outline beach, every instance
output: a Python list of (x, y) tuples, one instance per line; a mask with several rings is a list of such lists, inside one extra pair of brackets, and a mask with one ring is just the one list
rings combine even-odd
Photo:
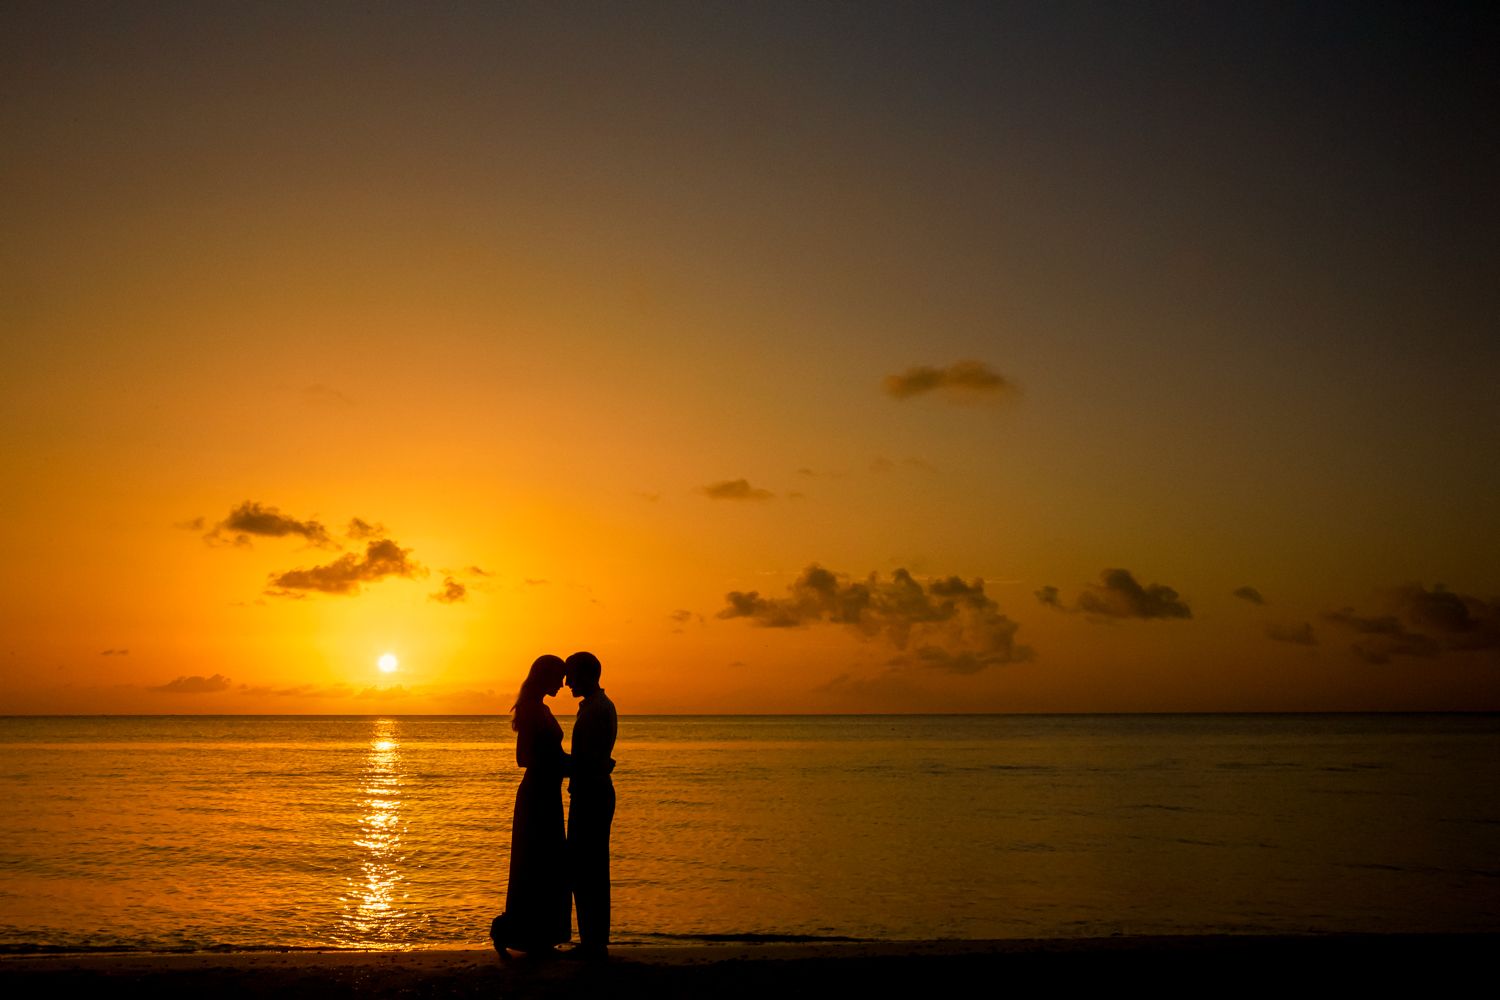
[(1500, 942), (1498, 935), (1240, 935), (965, 941), (838, 942), (617, 947), (603, 964), (518, 958), (502, 961), (489, 950), (252, 952), (246, 953), (29, 955), (0, 958), (0, 985), (6, 996), (119, 995), (246, 997), (274, 996), (449, 997), (763, 997), (775, 995), (909, 996), (977, 985), (997, 993), (1062, 988), (1118, 988), (1126, 984), (1178, 994), (1326, 986), (1341, 989), (1408, 985), (1430, 991), (1483, 972)]

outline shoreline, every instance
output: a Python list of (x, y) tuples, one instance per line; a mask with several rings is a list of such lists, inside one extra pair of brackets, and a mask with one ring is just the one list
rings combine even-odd
[(1500, 933), (1442, 934), (1271, 934), (1035, 939), (616, 945), (607, 963), (579, 963), (562, 958), (501, 960), (489, 949), (414, 951), (267, 951), (257, 952), (14, 954), (0, 956), (0, 984), (9, 996), (57, 995), (75, 990), (226, 997), (294, 996), (567, 997), (607, 993), (612, 997), (762, 997), (787, 990), (909, 996), (942, 983), (975, 980), (1003, 990), (1025, 985), (1048, 989), (1062, 983), (1109, 988), (1128, 978), (1159, 987), (1197, 992), (1220, 986), (1282, 988), (1291, 983), (1384, 987), (1403, 981), (1427, 989), (1487, 970), (1500, 942)]

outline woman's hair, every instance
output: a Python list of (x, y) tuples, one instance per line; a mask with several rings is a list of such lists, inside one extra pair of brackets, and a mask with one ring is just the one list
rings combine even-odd
[(541, 703), (541, 699), (555, 684), (560, 683), (566, 672), (566, 665), (560, 657), (549, 654), (540, 655), (532, 664), (527, 676), (520, 687), (516, 701), (512, 708), (512, 728), (517, 731), (522, 713)]

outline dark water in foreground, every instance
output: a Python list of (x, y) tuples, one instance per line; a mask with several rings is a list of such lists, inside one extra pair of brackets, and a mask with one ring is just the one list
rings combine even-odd
[[(724, 935), (962, 938), (1308, 931), (1500, 931), (1500, 716), (1274, 716), (625, 717), (621, 722), (614, 845), (615, 939), (658, 942)], [(486, 717), (0, 718), (0, 950), (479, 946), (503, 899), (512, 797), (517, 783), (507, 719)]]

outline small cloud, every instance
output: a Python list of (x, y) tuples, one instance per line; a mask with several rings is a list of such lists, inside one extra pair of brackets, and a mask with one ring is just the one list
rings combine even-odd
[(1276, 641), (1311, 646), (1317, 645), (1318, 641), (1310, 623), (1303, 623), (1290, 625), (1276, 624), (1268, 624), (1265, 628), (1265, 634), (1268, 638)]
[(772, 499), (774, 495), (771, 491), (753, 487), (746, 478), (715, 483), (700, 488), (700, 492), (711, 499), (720, 500), (751, 501), (764, 501)]
[(206, 520), (203, 516), (199, 516), (183, 521), (174, 523), (173, 527), (177, 529), (195, 531), (202, 531), (206, 526)]
[(884, 456), (877, 456), (869, 463), (869, 472), (879, 475), (890, 473), (899, 469), (904, 470), (931, 473), (936, 471), (934, 466), (922, 459), (914, 457), (903, 458), (898, 462)]
[(467, 594), (467, 587), (449, 576), (445, 578), (443, 588), (439, 591), (429, 595), (429, 599), (443, 603), (451, 604), (464, 601)]
[(1191, 611), (1172, 588), (1157, 583), (1144, 587), (1137, 582), (1130, 571), (1122, 569), (1106, 569), (1101, 574), (1101, 584), (1086, 587), (1070, 608), (1063, 603), (1058, 587), (1046, 585), (1033, 593), (1042, 604), (1063, 612), (1079, 612), (1090, 615), (1114, 618), (1191, 618)]
[(365, 540), (369, 538), (385, 535), (385, 529), (382, 525), (370, 523), (356, 517), (351, 519), (346, 530), (346, 536), (353, 540)]
[(206, 678), (200, 675), (180, 676), (166, 684), (149, 688), (148, 690), (179, 694), (198, 694), (224, 691), (232, 686), (229, 677), (216, 673)]
[(475, 576), (482, 577), (491, 577), (493, 574), (476, 565), (472, 565), (467, 568), (467, 572)]
[(1077, 612), (1096, 617), (1124, 619), (1130, 618), (1151, 619), (1192, 618), (1191, 610), (1175, 589), (1161, 584), (1140, 585), (1129, 570), (1116, 568), (1101, 571), (1101, 584), (1087, 586), (1079, 595), (1070, 609), (1064, 606), (1055, 587), (1045, 586), (1034, 593), (1040, 602), (1059, 610)]
[(1256, 588), (1247, 585), (1236, 588), (1231, 595), (1257, 605), (1265, 605), (1266, 601)]
[(297, 591), (315, 591), (324, 593), (352, 595), (359, 592), (361, 583), (374, 582), (390, 576), (410, 578), (423, 574), (423, 568), (409, 558), (410, 549), (401, 549), (393, 540), (380, 539), (369, 542), (363, 558), (348, 553), (331, 563), (306, 569), (298, 569), (271, 576), (267, 590), (272, 596), (300, 596)]
[(748, 666), (747, 662), (742, 660), (735, 660), (728, 663), (728, 666), (732, 668), (743, 668)]
[(549, 585), (550, 581), (546, 579), (538, 578), (526, 578), (522, 581), (524, 585), (530, 587), (544, 586)]
[(642, 500), (649, 503), (656, 503), (660, 501), (662, 495), (658, 492), (638, 492), (632, 494)]
[(119, 649), (113, 648), (102, 650), (99, 655), (106, 656), (122, 656), (129, 655), (129, 650), (122, 648)]
[(796, 470), (796, 475), (807, 477), (816, 477), (817, 474), (811, 468), (805, 467), (801, 467)]
[(787, 495), (788, 499), (795, 500), (806, 500), (806, 494), (800, 491), (790, 491)]
[(668, 618), (678, 626), (672, 629), (673, 634), (681, 634), (684, 630), (683, 626), (695, 620), (701, 625), (705, 622), (703, 616), (685, 609), (679, 609), (669, 614)]
[(1013, 382), (988, 368), (984, 363), (973, 360), (962, 360), (946, 367), (914, 366), (899, 374), (887, 376), (883, 383), (885, 393), (897, 399), (906, 399), (938, 391), (956, 400), (970, 400), (1012, 395), (1018, 391)]
[(203, 538), (211, 544), (223, 544), (229, 542), (241, 546), (249, 546), (251, 537), (282, 537), (297, 535), (314, 545), (327, 547), (332, 544), (326, 528), (316, 520), (301, 520), (282, 514), (277, 507), (264, 505), (254, 501), (246, 501), (231, 510), (230, 514)]

